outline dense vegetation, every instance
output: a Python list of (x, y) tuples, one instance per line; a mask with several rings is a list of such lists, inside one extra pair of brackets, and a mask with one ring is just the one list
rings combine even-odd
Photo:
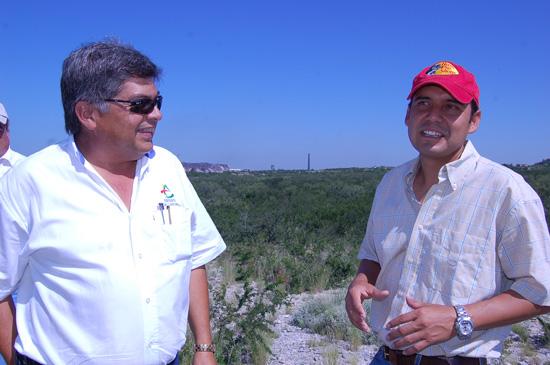
[[(316, 291), (340, 286), (353, 276), (358, 264), (356, 258), (365, 230), (376, 187), (389, 167), (322, 170), (318, 171), (268, 171), (239, 174), (226, 172), (217, 174), (189, 173), (190, 178), (198, 193), (228, 245), (227, 255), (236, 263), (240, 275), (237, 279), (247, 278), (266, 283), (282, 281), (289, 292)], [(526, 167), (509, 166), (524, 176), (540, 195), (545, 205), (547, 217), (550, 216), (550, 162), (546, 162)]]
[(290, 292), (301, 292), (305, 290), (321, 290), (339, 285), (355, 272), (357, 264), (356, 256), (365, 230), (375, 189), (387, 168), (349, 169), (315, 171), (274, 171), (245, 174), (208, 174), (190, 173), (190, 179), (228, 245), (228, 253), (236, 263), (241, 276), (251, 276), (256, 280), (267, 282), (282, 280)]

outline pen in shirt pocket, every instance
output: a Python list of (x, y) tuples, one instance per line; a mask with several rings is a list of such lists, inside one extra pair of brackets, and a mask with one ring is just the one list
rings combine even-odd
[(172, 222), (171, 217), (170, 205), (166, 205), (167, 212), (168, 212), (169, 223), (171, 226)]
[(163, 224), (167, 223), (165, 221), (164, 212), (165, 208), (167, 210), (169, 223), (171, 226), (172, 222), (171, 217), (170, 205), (166, 204), (166, 205), (162, 202), (158, 204), (158, 209), (160, 212), (162, 217), (163, 223)]

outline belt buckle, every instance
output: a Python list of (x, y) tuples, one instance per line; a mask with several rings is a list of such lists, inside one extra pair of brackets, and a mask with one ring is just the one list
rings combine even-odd
[(390, 359), (390, 348), (388, 346), (384, 345), (383, 348), (383, 356), (384, 360), (385, 360), (389, 361)]
[(388, 346), (384, 345), (383, 348), (383, 354), (384, 360), (385, 360), (393, 364), (399, 364), (401, 360), (400, 359), (401, 356), (403, 356), (400, 350), (396, 350), (392, 349)]

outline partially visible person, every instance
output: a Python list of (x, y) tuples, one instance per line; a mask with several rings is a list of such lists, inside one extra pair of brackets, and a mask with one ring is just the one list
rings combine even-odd
[(0, 178), (12, 167), (21, 160), (25, 158), (23, 155), (14, 151), (10, 147), (10, 121), (6, 110), (3, 104), (0, 102)]
[[(25, 156), (12, 150), (10, 146), (10, 122), (8, 114), (3, 104), (0, 102), (0, 178), (12, 167), (17, 163), (25, 158)], [(2, 317), (2, 313), (7, 313), (2, 311), (1, 307), (4, 306), (8, 307), (8, 310), (13, 310), (13, 303), (7, 301), (5, 302), (0, 302), (0, 326), (6, 326), (6, 328), (10, 328), (15, 332), (15, 325), (12, 319), (6, 319)], [(15, 290), (12, 294), (13, 302), (17, 301), (17, 293)], [(0, 359), (0, 365), (2, 365), (2, 359)], [(2, 346), (0, 343), (0, 349)]]
[(486, 364), (488, 358), (498, 358), (512, 324), (550, 311), (550, 237), (542, 203), (539, 197), (520, 175), (501, 165), (480, 156), (468, 136), (477, 130), (481, 121), (480, 94), (474, 75), (448, 60), (427, 67), (414, 78), (405, 120), (411, 145), (418, 151), (418, 157), (388, 172), (377, 188), (364, 239), (359, 255), (361, 261), (357, 275), (350, 285), (346, 298), (346, 308), (350, 321), (360, 330), (370, 332), (362, 302), (372, 298), (371, 315), (372, 328), (382, 345), (371, 364)]
[[(16, 364), (179, 364), (178, 353), (185, 342), (188, 323), (196, 339), (194, 364), (216, 364), (210, 328), (209, 297), (205, 265), (223, 252), (226, 246), (175, 155), (153, 144), (153, 137), (162, 117), (161, 108), (163, 99), (156, 86), (162, 70), (134, 47), (112, 40), (88, 44), (74, 51), (64, 60), (61, 79), (61, 92), (65, 115), (66, 140), (37, 152), (14, 166), (0, 181), (0, 351), (10, 362), (14, 341)], [(10, 325), (14, 315), (10, 295), (17, 286), (19, 291), (15, 314), (18, 336)]]

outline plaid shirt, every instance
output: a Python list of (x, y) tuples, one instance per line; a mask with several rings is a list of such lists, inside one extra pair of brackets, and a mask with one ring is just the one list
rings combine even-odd
[[(372, 327), (378, 334), (380, 343), (387, 343), (384, 339), (388, 332), (383, 326), (390, 320), (411, 310), (405, 302), (407, 296), (419, 301), (445, 305), (467, 304), (489, 299), (511, 288), (531, 302), (541, 305), (550, 305), (550, 240), (543, 207), (539, 197), (519, 174), (480, 156), (469, 141), (460, 159), (443, 166), (439, 173), (439, 183), (433, 186), (421, 204), (414, 197), (412, 185), (419, 167), (419, 159), (413, 160), (387, 173), (377, 189), (364, 240), (358, 258), (379, 262), (381, 269), (376, 285), (380, 289), (389, 290), (390, 294), (385, 300), (372, 300), (371, 315)], [(471, 339), (463, 342), (457, 338), (426, 348), (421, 354), (433, 356), (500, 357), (503, 342), (509, 334), (511, 325), (487, 330), (475, 331)]]

